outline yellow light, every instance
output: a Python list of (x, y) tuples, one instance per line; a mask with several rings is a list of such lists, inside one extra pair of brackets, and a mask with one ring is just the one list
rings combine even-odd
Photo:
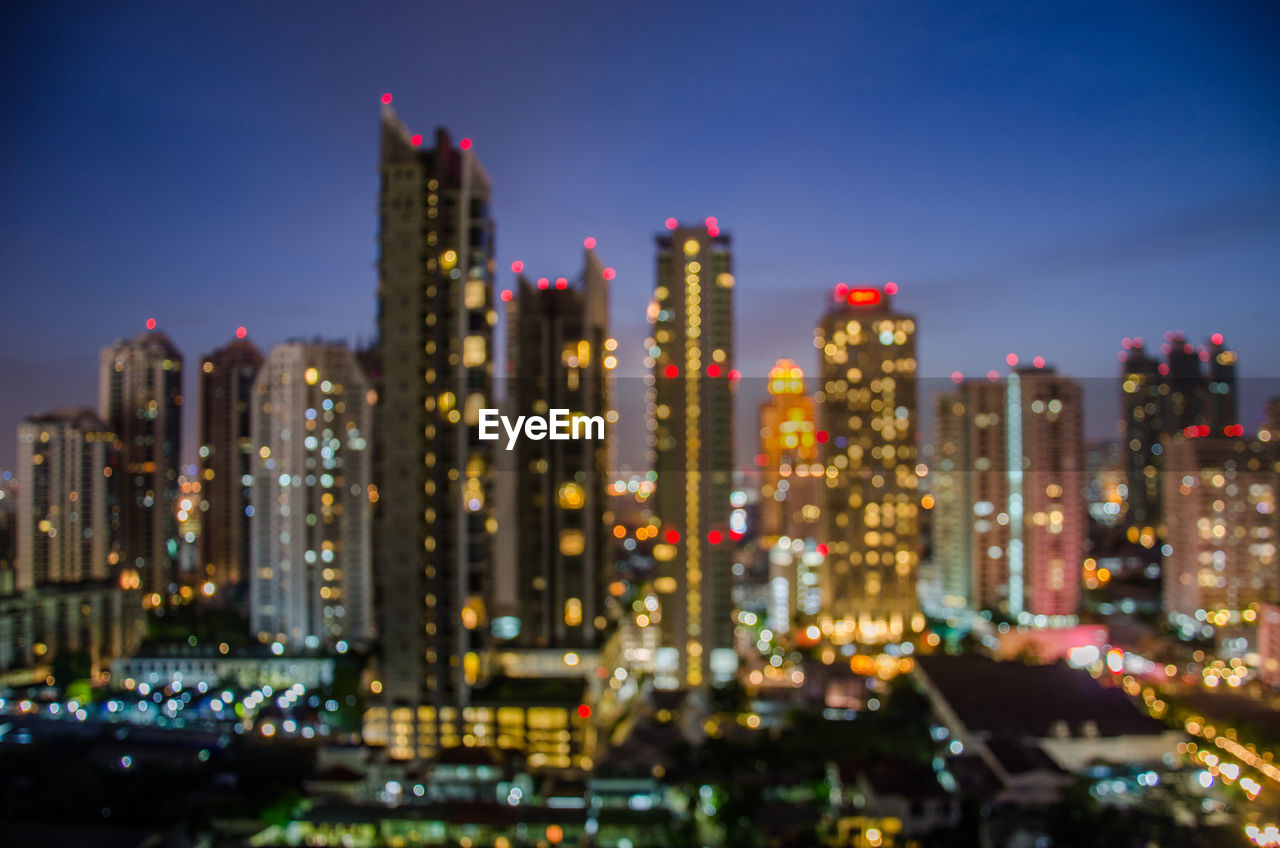
[(319, 378), (318, 370), (313, 367), (305, 369), (304, 376), (305, 382), (309, 385), (314, 385), (318, 382)]

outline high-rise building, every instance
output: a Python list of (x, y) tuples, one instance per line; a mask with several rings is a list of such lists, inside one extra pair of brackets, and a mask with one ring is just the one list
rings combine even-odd
[(381, 650), (377, 698), (366, 715), (366, 739), (387, 745), (391, 758), (433, 757), (441, 747), (462, 744), (462, 711), (483, 670), (493, 538), (497, 528), (492, 489), (494, 442), (478, 439), (479, 410), (493, 407), (494, 227), (489, 208), (490, 184), (468, 138), (456, 144), (444, 129), (437, 130), (431, 147), (409, 132), (388, 104), (382, 110), (379, 209), (379, 353), (382, 365), (378, 415), (381, 460), (376, 550)]
[(907, 639), (924, 628), (916, 593), (920, 538), (917, 446), (916, 323), (913, 317), (893, 311), (891, 300), (896, 286), (851, 288), (841, 283), (834, 291), (835, 299), (815, 330), (815, 345), (819, 350), (818, 437), (825, 476), (820, 543), (826, 546), (819, 627), (827, 639), (836, 644), (877, 644)]
[(250, 626), (262, 642), (276, 641), (295, 649), (366, 642), (373, 636), (371, 562), (371, 395), (366, 376), (349, 349), (339, 344), (288, 342), (273, 348), (255, 378), (251, 416), (253, 485), (251, 528)]
[(147, 332), (103, 348), (100, 355), (99, 410), (108, 429), (116, 434), (121, 446), (116, 486), (120, 512), (122, 561), (125, 568), (138, 571), (147, 604), (160, 604), (176, 588), (179, 541), (174, 502), (177, 497), (181, 440), (182, 356), (165, 334), (154, 330), (155, 320), (149, 320)]
[(204, 357), (200, 382), (200, 534), (199, 538), (202, 579), (213, 585), (215, 599), (232, 602), (249, 574), (249, 508), (253, 474), (253, 437), (251, 426), (254, 380), (263, 360), (261, 353), (239, 328), (235, 340)]
[(513, 452), (514, 469), (501, 475), (514, 489), (516, 506), (508, 518), (515, 532), (518, 644), (541, 648), (596, 648), (600, 643), (605, 624), (604, 597), (605, 568), (612, 541), (605, 523), (608, 443), (602, 428), (606, 418), (617, 420), (609, 399), (609, 373), (616, 365), (616, 341), (608, 335), (608, 283), (605, 270), (591, 247), (586, 249), (583, 272), (575, 280), (539, 278), (536, 283), (520, 275), (515, 292), (502, 292), (507, 306), (507, 397), (511, 415), (546, 416), (551, 409), (567, 410), (570, 416), (596, 418), (602, 423), (601, 432), (577, 440), (520, 439)]
[(660, 526), (655, 585), (661, 600), (662, 645), (655, 659), (655, 685), (664, 688), (700, 688), (736, 674), (731, 598), (730, 499), (733, 476), (733, 397), (735, 384), (732, 299), (733, 279), (730, 236), (721, 232), (715, 219), (708, 218), (704, 226), (684, 226), (670, 219), (667, 232), (657, 236), (657, 282), (650, 305), (652, 373), (648, 412), (651, 445), (657, 477), (653, 509)]
[(769, 372), (767, 389), (770, 398), (760, 405), (760, 452), (756, 459), (761, 474), (759, 516), (761, 550), (765, 551), (769, 562), (769, 627), (778, 634), (788, 634), (800, 621), (819, 612), (821, 555), (817, 551), (822, 498), (825, 494), (825, 470), (819, 459), (815, 401), (805, 390), (803, 370), (792, 360), (781, 358)]
[(1035, 368), (1016, 368), (1002, 381), (993, 370), (986, 379), (966, 380), (937, 399), (939, 449), (937, 463), (935, 560), (940, 564), (944, 605), (953, 609), (997, 611), (1022, 623), (1058, 627), (1074, 622), (1079, 608), (1086, 533), (1084, 492), (1086, 485), (1081, 387), (1078, 382), (1060, 375), (1037, 359)]
[(1163, 481), (1168, 545), (1173, 549), (1162, 565), (1164, 613), (1186, 635), (1211, 635), (1214, 628), (1255, 622), (1260, 603), (1275, 600), (1280, 592), (1280, 570), (1277, 558), (1278, 519), (1277, 502), (1280, 479), (1277, 475), (1277, 443), (1216, 434), (1203, 436), (1180, 434), (1166, 438)]
[(1148, 353), (1142, 338), (1124, 338), (1120, 354), (1122, 386), (1122, 419), (1120, 426), (1126, 458), (1125, 520), (1132, 540), (1154, 548), (1163, 528), (1162, 498), (1163, 439), (1193, 428), (1207, 427), (1209, 433), (1222, 434), (1239, 426), (1235, 377), (1236, 352), (1226, 347), (1221, 333), (1213, 333), (1207, 345), (1196, 347), (1181, 333), (1167, 332), (1160, 347), (1166, 361), (1160, 363)]
[(790, 359), (780, 359), (769, 372), (767, 389), (770, 398), (760, 405), (760, 453), (758, 459), (761, 471), (760, 533), (766, 545), (781, 536), (804, 539), (815, 538), (820, 514), (818, 494), (824, 490), (824, 471), (819, 458), (815, 401), (805, 390), (803, 370)]
[(114, 499), (113, 476), (116, 472), (116, 437), (96, 413), (88, 409), (67, 409), (25, 418), (18, 429), (19, 465), (16, 589), (23, 590), (51, 584), (107, 579), (112, 576), (119, 557), (115, 548), (118, 513)]

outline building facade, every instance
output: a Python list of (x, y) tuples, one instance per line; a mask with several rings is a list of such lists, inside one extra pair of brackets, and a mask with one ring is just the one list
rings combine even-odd
[(263, 361), (262, 354), (250, 340), (240, 337), (208, 355), (202, 360), (200, 380), (200, 423), (199, 476), (201, 513), (199, 542), (201, 578), (214, 586), (215, 599), (232, 603), (247, 578), (250, 557), (248, 508), (252, 489), (253, 436), (251, 426), (254, 381)]
[(138, 571), (146, 604), (159, 605), (177, 589), (179, 540), (174, 503), (177, 497), (181, 446), (182, 356), (165, 334), (152, 329), (129, 340), (121, 340), (102, 349), (100, 357), (99, 409), (102, 419), (120, 441), (120, 457), (116, 483), (120, 515), (120, 541), (124, 568)]
[(568, 410), (571, 417), (600, 420), (600, 432), (578, 440), (520, 439), (512, 452), (513, 467), (500, 473), (504, 485), (513, 485), (516, 501), (506, 520), (513, 523), (519, 645), (543, 648), (596, 648), (600, 644), (605, 626), (604, 585), (612, 544), (605, 522), (609, 443), (605, 431), (606, 418), (616, 419), (609, 401), (609, 374), (616, 365), (616, 341), (608, 336), (608, 281), (593, 248), (585, 252), (583, 271), (575, 280), (519, 277), (507, 308), (507, 405), (514, 415), (547, 415), (550, 408)]
[(382, 110), (378, 240), (380, 480), (376, 529), (381, 632), (379, 694), (366, 715), (368, 737), (387, 741), (387, 754), (398, 761), (431, 756), (461, 737), (459, 719), (473, 686), (482, 679), (496, 518), (493, 500), (493, 442), (478, 439), (479, 410), (493, 406), (494, 226), (489, 207), (490, 183), (467, 138), (457, 143), (441, 128), (430, 147), (408, 130), (388, 104)]
[(1081, 385), (1045, 366), (1014, 369), (1005, 379), (967, 379), (937, 399), (938, 442), (935, 558), (941, 566), (944, 606), (954, 609), (999, 612), (1019, 622), (1044, 626), (1065, 626), (1075, 622), (1081, 596), (1081, 573), (1086, 535), (1084, 491), (1086, 486)]
[(251, 417), (254, 457), (250, 530), (252, 566), (249, 599), (251, 628), (262, 642), (278, 642), (295, 650), (369, 642), (373, 635), (371, 552), (371, 395), (364, 372), (345, 345), (291, 342), (274, 347), (256, 376)]
[(878, 644), (908, 639), (924, 627), (916, 596), (920, 538), (917, 446), (916, 319), (892, 309), (891, 292), (881, 288), (850, 288), (842, 284), (835, 289), (834, 301), (815, 330), (815, 345), (819, 351), (818, 440), (825, 474), (820, 545), (825, 545), (820, 626), (825, 637), (835, 644)]
[(734, 350), (732, 297), (733, 281), (731, 241), (711, 218), (702, 226), (682, 226), (672, 219), (668, 232), (658, 235), (656, 284), (650, 305), (652, 382), (648, 412), (651, 445), (657, 477), (653, 511), (660, 524), (655, 585), (662, 602), (662, 643), (655, 660), (655, 682), (661, 689), (699, 688), (734, 676), (737, 660), (733, 646), (730, 529), (733, 447)]

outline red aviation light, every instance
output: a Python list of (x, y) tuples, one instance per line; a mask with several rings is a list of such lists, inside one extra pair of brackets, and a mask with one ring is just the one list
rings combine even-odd
[(842, 282), (836, 284), (834, 291), (834, 297), (837, 302), (845, 300), (847, 298), (849, 291), (849, 286)]
[(247, 334), (247, 328), (244, 326), (237, 327), (235, 335), (236, 335), (237, 339), (242, 339), (246, 338)]
[(611, 267), (607, 267), (603, 270), (602, 274), (603, 280), (610, 281), (614, 279), (616, 275), (615, 269)]
[(951, 377), (952, 382), (956, 384), (960, 384), (963, 380), (963, 373), (957, 370), (952, 372)]
[(157, 325), (156, 319), (152, 318), (147, 318), (145, 325), (147, 330), (155, 330)]
[(510, 302), (513, 298), (513, 292), (508, 289), (502, 291), (500, 297), (503, 302)]
[(512, 262), (511, 267), (512, 272), (518, 274), (524, 271), (524, 264), (521, 260), (517, 260)]
[(391, 93), (384, 93), (381, 97), (381, 102), (385, 105), (389, 105), (392, 101), (392, 97)]
[(895, 282), (889, 281), (884, 285), (884, 292), (888, 295), (892, 296), (898, 294), (898, 286)]
[(1223, 334), (1219, 333), (1214, 333), (1211, 337), (1212, 344), (1217, 345), (1222, 345), (1224, 340)]
[(593, 237), (588, 237), (583, 241), (584, 248), (589, 249), (594, 249), (596, 246), (596, 239)]
[(544, 277), (537, 280), (537, 284), (538, 288), (544, 290), (549, 287), (549, 280)]
[(421, 134), (414, 134), (410, 140), (412, 145), (416, 147), (421, 145), (423, 140)]
[(1016, 353), (1009, 353), (1006, 357), (1006, 361), (1008, 365), (1012, 367), (1018, 364), (1019, 359)]
[(568, 283), (567, 278), (561, 277), (556, 279), (556, 288), (559, 290), (563, 290), (567, 288)]
[(707, 366), (707, 373), (709, 377), (715, 378), (720, 376), (721, 370), (719, 365), (713, 363)]
[(677, 228), (678, 224), (678, 220), (673, 217), (668, 217), (665, 221), (665, 225), (668, 230), (673, 230)]
[(472, 146), (472, 140), (469, 138), (463, 138), (459, 145), (461, 150), (469, 150)]
[(1042, 356), (1036, 356), (1033, 360), (1033, 364), (1035, 368), (1040, 369), (1044, 368), (1046, 364), (1046, 359)]
[(846, 302), (852, 306), (872, 306), (878, 304), (882, 301), (883, 296), (880, 290), (872, 288), (851, 288), (846, 297)]

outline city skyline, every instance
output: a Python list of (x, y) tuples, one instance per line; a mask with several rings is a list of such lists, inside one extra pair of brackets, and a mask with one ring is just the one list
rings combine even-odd
[[(10, 256), (15, 321), (0, 348), (5, 427), (38, 410), (91, 403), (93, 352), (157, 319), (189, 361), (228, 342), (240, 324), (263, 349), (287, 337), (374, 337), (375, 179), (366, 165), (378, 141), (369, 119), (388, 90), (413, 131), (429, 135), (440, 124), (473, 141), (496, 185), (498, 286), (509, 286), (511, 260), (545, 273), (578, 238), (595, 237), (618, 271), (611, 321), (618, 331), (620, 378), (641, 377), (650, 268), (647, 244), (667, 216), (694, 221), (713, 214), (736, 234), (740, 333), (755, 335), (768, 325), (776, 341), (737, 363), (746, 378), (764, 377), (778, 356), (812, 367), (808, 333), (833, 282), (899, 282), (902, 303), (935, 331), (920, 340), (921, 378), (985, 372), (1010, 352), (1045, 356), (1077, 379), (1115, 378), (1114, 353), (1121, 337), (1184, 330), (1195, 340), (1220, 331), (1241, 356), (1243, 422), (1250, 426), (1270, 388), (1249, 389), (1254, 378), (1280, 373), (1280, 357), (1267, 346), (1268, 309), (1238, 310), (1240, 300), (1266, 304), (1280, 210), (1277, 111), (1255, 108), (1275, 99), (1276, 61), (1262, 52), (1276, 21), (1248, 7), (1209, 21), (1190, 10), (1126, 10), (1109, 19), (1101, 40), (1055, 11), (940, 12), (928, 23), (861, 7), (832, 16), (832, 33), (815, 34), (818, 60), (782, 42), (779, 65), (754, 70), (748, 60), (772, 39), (806, 33), (805, 22), (754, 11), (733, 22), (687, 12), (693, 34), (723, 23), (737, 45), (698, 59), (680, 54), (668, 66), (601, 59), (594, 74), (576, 74), (534, 49), (549, 23), (513, 16), (494, 36), (524, 25), (531, 33), (493, 68), (445, 94), (429, 86), (430, 67), (374, 61), (364, 47), (340, 77), (297, 80), (290, 66), (331, 45), (329, 33), (271, 54), (262, 34), (243, 44), (247, 68), (212, 76), (194, 64), (218, 49), (226, 30), (198, 18), (99, 18), (91, 10), (49, 42), (47, 11), (16, 11), (16, 83), (3, 94), (17, 120), (2, 137), (6, 168), (3, 250)], [(678, 129), (679, 113), (656, 95), (683, 80), (723, 91), (724, 104)], [(637, 44), (665, 44), (655, 12), (608, 19), (593, 9), (565, 31), (605, 27), (598, 54), (612, 25), (638, 28)], [(1113, 436), (1119, 397), (1110, 389), (1086, 394), (1087, 436)], [(77, 202), (86, 204), (74, 250), (55, 234)], [(1005, 54), (999, 32), (1032, 31), (1039, 23), (1060, 42), (1028, 37)], [(749, 130), (761, 104), (775, 127), (769, 150)], [(961, 309), (991, 324), (978, 335), (942, 320)], [(954, 29), (974, 37), (950, 40), (922, 63), (929, 37)], [(186, 415), (182, 462), (194, 463), (195, 421)], [(546, 87), (555, 92), (542, 115), (521, 104)], [(633, 115), (607, 101), (609, 89), (631, 95)], [(739, 393), (739, 416), (763, 399), (763, 390)], [(54, 312), (42, 300), (51, 290), (77, 307)], [(991, 81), (990, 62), (1007, 62), (1016, 73)], [(0, 467), (13, 467), (16, 445), (0, 444)], [(109, 49), (89, 39), (102, 26), (115, 36)], [(1207, 61), (1178, 66), (1180, 52), (1192, 48)], [(957, 90), (964, 80), (989, 82), (978, 95)], [(265, 32), (284, 22), (258, 9)], [(1212, 297), (1228, 275), (1234, 297)], [(188, 369), (185, 395), (194, 399), (195, 369)], [(780, 315), (773, 295), (799, 305)], [(369, 21), (352, 21), (352, 36), (368, 33)], [(466, 48), (445, 44), (439, 63)], [(767, 97), (777, 90), (799, 91), (792, 100)], [(1001, 110), (1026, 119), (1012, 130)], [(183, 54), (147, 45), (183, 43)], [(848, 114), (819, 106), (852, 103)], [(1130, 37), (1133, 52), (1110, 50)], [(287, 140), (298, 156), (279, 158)]]

